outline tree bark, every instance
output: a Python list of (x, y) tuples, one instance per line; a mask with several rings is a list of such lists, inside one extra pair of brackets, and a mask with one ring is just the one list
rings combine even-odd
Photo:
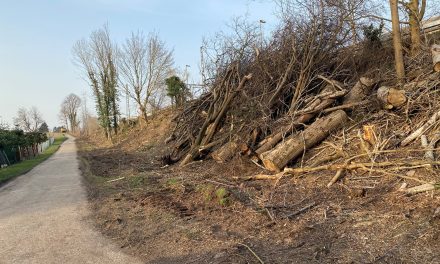
[(405, 77), (404, 65), (402, 47), (402, 43), (400, 31), (400, 26), (398, 8), (398, 0), (390, 0), (390, 4), (392, 21), (392, 28), (393, 42), (395, 57), (395, 63), (396, 73), (399, 80), (399, 82), (403, 82), (403, 80)]
[(348, 118), (346, 114), (343, 110), (338, 110), (322, 118), (317, 120), (302, 132), (296, 135), (292, 136), (284, 142), (279, 144), (272, 150), (261, 154), (262, 160), (265, 167), (269, 170), (279, 172), (292, 160), (298, 157), (306, 150), (320, 142), (330, 135), (330, 133), (340, 127)]
[[(286, 136), (295, 129), (303, 125), (308, 122), (312, 119), (320, 112), (333, 104), (337, 98), (337, 97), (332, 96), (331, 92), (335, 92), (332, 84), (327, 84), (320, 94), (318, 94), (317, 98), (312, 101), (309, 106), (313, 104), (313, 107), (306, 107), (306, 111), (299, 115), (292, 124), (281, 128), (279, 132), (270, 136), (267, 141), (256, 150), (256, 154), (259, 155), (271, 149)], [(338, 83), (339, 87), (343, 84)]]
[[(411, 38), (411, 56), (413, 57), (417, 55), (419, 53), (421, 45), (420, 24), (422, 17), (420, 17), (419, 6), (419, 0), (411, 0), (407, 5), (408, 14), (409, 18), (410, 38)], [(422, 0), (425, 1), (427, 0)]]
[(374, 80), (366, 77), (361, 77), (358, 81), (344, 98), (343, 100), (343, 104), (348, 104), (357, 103), (362, 101), (366, 99), (370, 94), (374, 84)]
[(237, 154), (239, 147), (239, 146), (236, 142), (230, 141), (232, 142), (229, 142), (224, 145), (217, 150), (212, 153), (212, 158), (217, 161), (222, 163), (227, 161)]

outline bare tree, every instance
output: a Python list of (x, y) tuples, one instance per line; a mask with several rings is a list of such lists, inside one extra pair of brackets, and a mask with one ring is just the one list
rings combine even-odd
[(111, 41), (109, 31), (107, 25), (101, 29), (97, 30), (92, 33), (88, 40), (81, 40), (76, 43), (73, 48), (73, 54), (75, 62), (84, 72), (87, 80), (91, 86), (95, 97), (100, 124), (105, 129), (105, 133), (108, 139), (111, 139), (112, 127), (115, 134), (117, 133), (118, 124), (117, 120), (119, 112), (118, 104), (117, 81), (118, 78), (115, 61), (117, 46)]
[(29, 109), (25, 109), (27, 108), (20, 107), (17, 113), (17, 115), (14, 119), (14, 123), (20, 128), (27, 132), (32, 132), (37, 131), (40, 126), (44, 121), (40, 112), (35, 106), (33, 106)]
[(87, 95), (85, 91), (82, 96), (81, 118), (81, 125), (82, 123), (81, 130), (81, 134), (87, 136), (89, 135), (89, 124), (90, 114), (87, 105)]
[(169, 74), (173, 66), (173, 52), (167, 49), (164, 42), (160, 40), (157, 34), (151, 32), (146, 38), (141, 31), (136, 33), (132, 33), (131, 37), (127, 39), (122, 48), (120, 53), (118, 66), (120, 71), (121, 78), (121, 82), (128, 84), (129, 96), (135, 100), (141, 113), (143, 119), (147, 122), (148, 107), (155, 108), (162, 101), (164, 94), (164, 80)]
[(60, 111), (58, 115), (58, 118), (61, 123), (62, 123), (65, 128), (65, 129), (69, 130), (69, 124), (68, 113), (67, 108), (63, 105), (61, 105)]
[(64, 100), (61, 105), (61, 116), (68, 122), (70, 126), (70, 130), (73, 132), (76, 132), (79, 124), (78, 115), (78, 111), (81, 105), (81, 101), (80, 97), (75, 94), (71, 93)]

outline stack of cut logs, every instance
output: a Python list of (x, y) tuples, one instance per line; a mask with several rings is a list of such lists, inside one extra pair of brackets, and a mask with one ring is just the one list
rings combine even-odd
[[(348, 118), (346, 111), (358, 106), (367, 104), (372, 93), (372, 89), (375, 83), (372, 79), (363, 76), (349, 91), (345, 90), (342, 84), (336, 81), (323, 78), (327, 83), (323, 90), (312, 99), (307, 101), (306, 105), (303, 109), (296, 112), (294, 121), (289, 125), (281, 128), (261, 141), (254, 153), (256, 158), (260, 160), (266, 169), (275, 172), (280, 172), (291, 162), (299, 157), (306, 151), (319, 143), (329, 136), (332, 132), (343, 127)], [(405, 91), (416, 85), (421, 85), (416, 82), (405, 84), (404, 89), (402, 89), (386, 86), (379, 87), (376, 94), (377, 101), (381, 103), (384, 109), (392, 109), (401, 107), (405, 105), (407, 101)], [(230, 159), (240, 151), (247, 150), (247, 147), (232, 141), (227, 143), (212, 153), (212, 157), (219, 162), (224, 162)], [(433, 69), (435, 73), (427, 77), (425, 81), (429, 81), (433, 79), (438, 79), (440, 70), (440, 45), (432, 45)], [(401, 142), (403, 147), (416, 137), (420, 136), (417, 131)], [(305, 124), (313, 120), (319, 114), (323, 115), (313, 122), (302, 131), (298, 131)], [(342, 96), (342, 105), (332, 107), (335, 103)], [(437, 115), (440, 115), (440, 110), (433, 118), (437, 119)]]
[[(362, 77), (350, 91), (343, 88), (343, 84), (336, 81), (327, 80), (328, 83), (321, 92), (312, 99), (308, 100), (305, 107), (297, 112), (294, 121), (289, 125), (281, 128), (276, 132), (262, 140), (258, 145), (255, 153), (267, 169), (276, 172), (281, 171), (287, 164), (301, 155), (306, 150), (321, 142), (334, 131), (342, 127), (348, 121), (348, 114), (343, 110), (350, 109), (365, 104), (374, 84), (373, 80), (368, 78)], [(226, 161), (234, 156), (237, 152), (240, 145), (234, 142), (229, 142), (213, 152), (212, 157), (216, 160), (222, 162)], [(311, 121), (320, 114), (325, 114), (313, 122), (302, 131), (297, 131), (307, 123)], [(333, 107), (332, 105), (343, 96), (342, 105)]]
[[(305, 107), (296, 113), (296, 117), (290, 125), (282, 127), (276, 132), (268, 136), (259, 142), (258, 147), (254, 152), (250, 152), (246, 145), (233, 141), (228, 142), (211, 154), (214, 159), (219, 162), (225, 162), (233, 157), (238, 153), (255, 154), (255, 158), (261, 161), (265, 168), (274, 172), (280, 172), (291, 162), (301, 156), (304, 152), (323, 141), (333, 132), (343, 127), (348, 120), (348, 114), (354, 108), (369, 103), (375, 82), (371, 78), (363, 77), (348, 91), (342, 87), (344, 85), (336, 81), (327, 80), (328, 83), (321, 92), (312, 99), (308, 100)], [(407, 100), (404, 90), (397, 89), (392, 87), (382, 86), (377, 91), (376, 95), (379, 102), (383, 104), (383, 108), (387, 109), (398, 108), (404, 105)], [(342, 97), (342, 104), (337, 106), (333, 106), (337, 100)], [(303, 126), (311, 121), (314, 121), (309, 125), (304, 130), (300, 130)], [(320, 114), (320, 118), (315, 118)]]
[[(322, 76), (318, 76), (325, 84), (318, 94), (304, 100), (302, 109), (287, 113), (292, 121), (288, 124), (277, 129), (263, 139), (259, 139), (257, 128), (251, 144), (245, 144), (241, 141), (232, 139), (225, 143), (225, 137), (213, 140), (216, 132), (221, 131), (222, 121), (227, 114), (228, 109), (237, 94), (242, 91), (247, 81), (252, 78), (252, 74), (244, 75), (235, 82), (230, 82), (234, 70), (232, 66), (226, 73), (219, 86), (214, 91), (206, 119), (196, 138), (194, 138), (190, 148), (182, 160), (181, 166), (185, 165), (203, 153), (209, 153), (209, 149), (218, 146), (211, 154), (212, 159), (224, 163), (238, 154), (251, 156), (254, 162), (260, 161), (266, 169), (275, 172), (280, 172), (289, 164), (304, 154), (304, 152), (323, 141), (333, 132), (343, 127), (347, 121), (354, 108), (371, 103), (373, 97), (385, 109), (393, 109), (405, 106), (408, 100), (404, 92), (421, 84), (417, 82), (405, 84), (402, 89), (383, 85), (373, 92), (373, 88), (377, 82), (367, 77), (360, 78), (354, 86), (349, 89), (339, 82)], [(435, 72), (422, 80), (426, 82), (439, 78), (440, 66), (440, 45), (434, 45), (431, 50)], [(403, 141), (403, 146), (414, 139), (410, 138)], [(440, 111), (436, 114), (440, 117)]]

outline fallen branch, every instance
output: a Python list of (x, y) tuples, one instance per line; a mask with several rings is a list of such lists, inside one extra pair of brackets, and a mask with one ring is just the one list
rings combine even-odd
[(309, 204), (302, 208), (297, 211), (290, 214), (286, 215), (286, 218), (292, 218), (307, 211), (317, 205), (315, 204), (317, 203), (313, 202)]
[(106, 181), (106, 183), (116, 182), (117, 181), (125, 179), (125, 177), (122, 177), (118, 178)]
[(261, 264), (264, 264), (263, 260), (248, 246), (247, 245), (242, 243), (238, 243), (238, 244), (243, 246), (247, 248), (254, 256)]
[(285, 174), (285, 172), (281, 172), (274, 175), (260, 174), (244, 177), (233, 177), (234, 180), (248, 181), (253, 180), (278, 180), (282, 178)]
[(350, 109), (354, 107), (364, 105), (370, 102), (370, 100), (364, 100), (364, 101), (352, 103), (344, 104), (342, 105), (329, 108), (323, 110), (322, 113), (327, 113), (332, 112), (338, 110)]
[(438, 111), (423, 125), (418, 129), (412, 133), (401, 142), (402, 147), (407, 145), (420, 136), (425, 132), (433, 125), (434, 125), (440, 115), (440, 111)]
[(438, 189), (440, 189), (440, 184), (437, 184), (427, 183), (421, 185), (406, 189), (406, 193), (411, 194), (415, 194), (423, 192), (430, 191)]
[(430, 161), (432, 162), (426, 161), (388, 161), (386, 162), (370, 162), (364, 163), (336, 164), (324, 165), (316, 167), (289, 168), (285, 168), (283, 172), (295, 175), (303, 173), (313, 172), (327, 170), (331, 170), (336, 171), (341, 169), (350, 170), (361, 169), (365, 167), (369, 168), (380, 167), (391, 167), (408, 166), (431, 165), (440, 165), (440, 161)]

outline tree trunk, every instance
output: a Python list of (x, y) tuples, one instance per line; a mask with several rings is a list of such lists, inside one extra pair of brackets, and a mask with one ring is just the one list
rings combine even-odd
[(239, 147), (239, 145), (235, 142), (228, 142), (217, 150), (212, 153), (212, 158), (217, 161), (222, 163), (227, 161), (237, 154)]
[(420, 26), (421, 17), (419, 17), (419, 1), (417, 0), (411, 0), (408, 4), (407, 6), (409, 19), (409, 23), (411, 42), (411, 56), (413, 57), (417, 55), (419, 53), (421, 45)]
[(435, 72), (440, 72), (440, 45), (433, 45), (431, 48), (433, 63), (433, 67)]
[(296, 135), (292, 136), (284, 142), (279, 144), (272, 150), (261, 154), (262, 160), (265, 167), (269, 170), (279, 172), (292, 160), (299, 156), (307, 149), (319, 143), (327, 137), (328, 137), (330, 133), (340, 127), (348, 118), (346, 114), (343, 110), (339, 110), (317, 120), (302, 132)]
[(404, 65), (402, 47), (402, 43), (400, 31), (400, 26), (398, 8), (398, 0), (390, 0), (390, 4), (392, 21), (392, 28), (393, 42), (395, 57), (395, 63), (396, 73), (399, 80), (399, 82), (403, 82), (403, 80), (405, 77)]

